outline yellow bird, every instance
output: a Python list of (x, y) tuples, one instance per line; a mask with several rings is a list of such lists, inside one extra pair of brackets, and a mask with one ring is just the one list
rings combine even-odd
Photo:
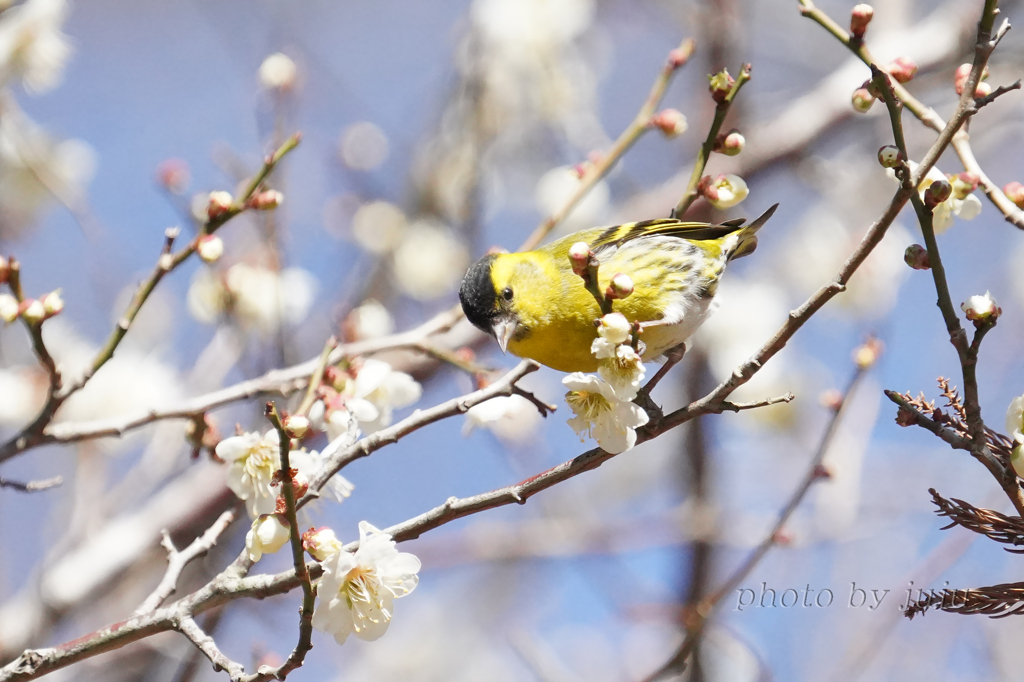
[(460, 289), (460, 298), (467, 320), (496, 339), (501, 349), (564, 372), (593, 372), (599, 365), (590, 348), (598, 333), (594, 322), (602, 316), (599, 304), (573, 269), (568, 255), (573, 243), (585, 242), (599, 260), (599, 290), (603, 292), (614, 275), (625, 272), (633, 281), (634, 293), (613, 303), (613, 309), (631, 321), (642, 323), (643, 361), (651, 361), (684, 342), (706, 320), (727, 262), (753, 252), (757, 243), (756, 233), (774, 213), (777, 203), (746, 227), (742, 218), (717, 225), (668, 219), (659, 219), (580, 231), (529, 252), (486, 255), (467, 271)]

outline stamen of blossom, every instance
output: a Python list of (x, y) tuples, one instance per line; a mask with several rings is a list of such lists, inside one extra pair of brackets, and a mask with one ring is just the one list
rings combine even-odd
[(648, 415), (638, 406), (631, 402), (618, 399), (612, 386), (599, 377), (576, 372), (565, 377), (562, 382), (569, 390), (564, 398), (576, 416), (566, 421), (582, 440), (587, 436), (594, 438), (600, 447), (610, 454), (618, 454), (632, 448), (636, 441), (635, 429), (648, 423)]
[(410, 594), (417, 585), (421, 562), (412, 554), (398, 552), (392, 537), (363, 520), (359, 525), (360, 541), (358, 550), (354, 553), (339, 551), (329, 554), (322, 562), (324, 573), (318, 585), (317, 594), (318, 598), (313, 617), (313, 627), (332, 635), (342, 645), (351, 633), (369, 642), (378, 639), (386, 632), (393, 614), (393, 600)]

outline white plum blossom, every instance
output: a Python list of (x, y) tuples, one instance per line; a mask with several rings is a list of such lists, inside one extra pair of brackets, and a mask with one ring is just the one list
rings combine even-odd
[(598, 367), (598, 374), (610, 385), (619, 400), (630, 401), (636, 397), (645, 374), (645, 368), (641, 357), (634, 348), (627, 344), (622, 344), (614, 348), (612, 354), (604, 355), (595, 352), (596, 357), (601, 361)]
[(395, 320), (385, 306), (373, 299), (369, 299), (349, 313), (345, 323), (345, 328), (352, 340), (361, 340), (381, 338), (390, 334), (395, 330)]
[(576, 372), (565, 377), (562, 382), (569, 390), (564, 398), (576, 416), (566, 422), (583, 440), (585, 436), (593, 437), (602, 448), (611, 454), (618, 454), (632, 448), (636, 441), (635, 429), (648, 422), (648, 415), (637, 405), (617, 398), (614, 389), (604, 380), (596, 376)]
[(60, 83), (63, 69), (72, 49), (67, 37), (60, 29), (67, 15), (67, 2), (63, 0), (28, 0), (22, 4), (6, 10), (0, 17), (0, 60), (3, 82), (19, 77), (30, 92), (41, 93), (52, 89)]
[(1001, 309), (988, 291), (983, 295), (972, 295), (965, 302), (961, 304), (961, 308), (967, 318), (972, 321), (980, 321), (998, 318), (1001, 313)]
[(312, 304), (316, 288), (316, 279), (312, 274), (302, 268), (286, 268), (279, 273), (267, 268), (238, 262), (229, 268), (223, 278), (210, 269), (200, 269), (193, 278), (187, 294), (188, 309), (195, 319), (208, 324), (216, 322), (227, 312), (232, 312), (244, 328), (254, 328), (266, 336), (275, 333), (281, 323), (295, 324), (304, 320)]
[(456, 287), (469, 264), (469, 254), (464, 244), (457, 240), (448, 228), (440, 224), (428, 221), (416, 221), (406, 232), (394, 252), (393, 271), (396, 281), (404, 293), (417, 300), (428, 300), (440, 297)]
[(266, 514), (258, 517), (254, 520), (246, 536), (245, 544), (250, 560), (257, 563), (264, 553), (272, 554), (280, 550), (288, 541), (290, 537), (290, 529), (281, 514)]
[(523, 442), (533, 437), (542, 418), (534, 404), (519, 394), (509, 396), (498, 396), (473, 406), (467, 411), (462, 433), (467, 435), (477, 428), (485, 428), (493, 432), (499, 439), (509, 442)]
[(412, 376), (404, 372), (396, 371), (386, 362), (373, 359), (365, 359), (359, 368), (354, 379), (347, 382), (342, 393), (344, 403), (359, 422), (365, 432), (372, 433), (391, 424), (393, 417), (393, 410), (414, 404), (422, 396), (422, 387)]
[(272, 429), (262, 436), (257, 432), (251, 432), (221, 440), (215, 448), (217, 456), (229, 464), (228, 486), (239, 498), (245, 501), (250, 516), (256, 517), (275, 512), (277, 493), (271, 479), (281, 468), (279, 435), (276, 429)]
[(730, 175), (718, 175), (704, 191), (704, 196), (715, 208), (721, 210), (730, 208), (742, 202), (749, 195), (749, 190), (744, 180), (740, 176), (728, 174)]
[(1024, 443), (1024, 395), (1012, 399), (1006, 414), (1006, 428), (1009, 436), (1018, 443)]
[(19, 316), (19, 304), (16, 298), (9, 294), (4, 293), (0, 295), (0, 319), (7, 323), (13, 322)]
[[(979, 215), (982, 209), (982, 204), (976, 195), (965, 190), (961, 183), (953, 183), (958, 188), (953, 190), (947, 199), (933, 208), (933, 228), (936, 233), (940, 233), (952, 226), (954, 215), (964, 220), (971, 220)], [(926, 191), (933, 182), (940, 181), (949, 182), (949, 178), (937, 168), (933, 166), (921, 181), (918, 187), (919, 194), (924, 199)], [(908, 161), (908, 165), (912, 174), (916, 172), (919, 165), (913, 161)], [(890, 178), (897, 179), (894, 169), (886, 169), (886, 173)]]
[(336, 551), (328, 555), (322, 562), (324, 573), (318, 584), (316, 605), (313, 617), (313, 627), (332, 635), (339, 644), (343, 644), (351, 633), (367, 641), (377, 640), (386, 632), (393, 614), (393, 600), (411, 593), (417, 585), (421, 562), (412, 554), (398, 552), (390, 535), (382, 532), (366, 521), (359, 523), (360, 543), (357, 552)]

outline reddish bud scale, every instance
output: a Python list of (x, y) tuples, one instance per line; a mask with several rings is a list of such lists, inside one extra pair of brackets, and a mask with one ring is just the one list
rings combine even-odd
[(895, 420), (898, 425), (902, 427), (908, 427), (914, 425), (916, 422), (916, 415), (910, 410), (901, 406), (898, 410)]
[(726, 69), (724, 69), (716, 74), (709, 76), (709, 90), (714, 100), (718, 103), (723, 103), (730, 92), (736, 80), (730, 75)]
[(906, 56), (901, 56), (889, 64), (886, 68), (890, 75), (899, 83), (904, 84), (911, 81), (918, 71), (918, 67), (912, 59)]
[(690, 53), (682, 48), (675, 48), (669, 52), (668, 59), (668, 65), (672, 70), (677, 69), (686, 64), (689, 58)]
[(904, 259), (908, 266), (916, 270), (927, 270), (931, 267), (927, 251), (922, 245), (914, 244), (905, 249)]

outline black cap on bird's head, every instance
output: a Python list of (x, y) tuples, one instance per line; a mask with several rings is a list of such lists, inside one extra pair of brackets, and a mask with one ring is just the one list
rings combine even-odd
[(512, 298), (512, 290), (506, 287), (499, 298), (492, 275), (492, 267), (498, 255), (490, 254), (482, 258), (470, 267), (463, 279), (459, 293), (461, 304), (466, 317), (473, 325), (494, 337), (504, 353), (518, 326), (515, 314), (510, 309)]

